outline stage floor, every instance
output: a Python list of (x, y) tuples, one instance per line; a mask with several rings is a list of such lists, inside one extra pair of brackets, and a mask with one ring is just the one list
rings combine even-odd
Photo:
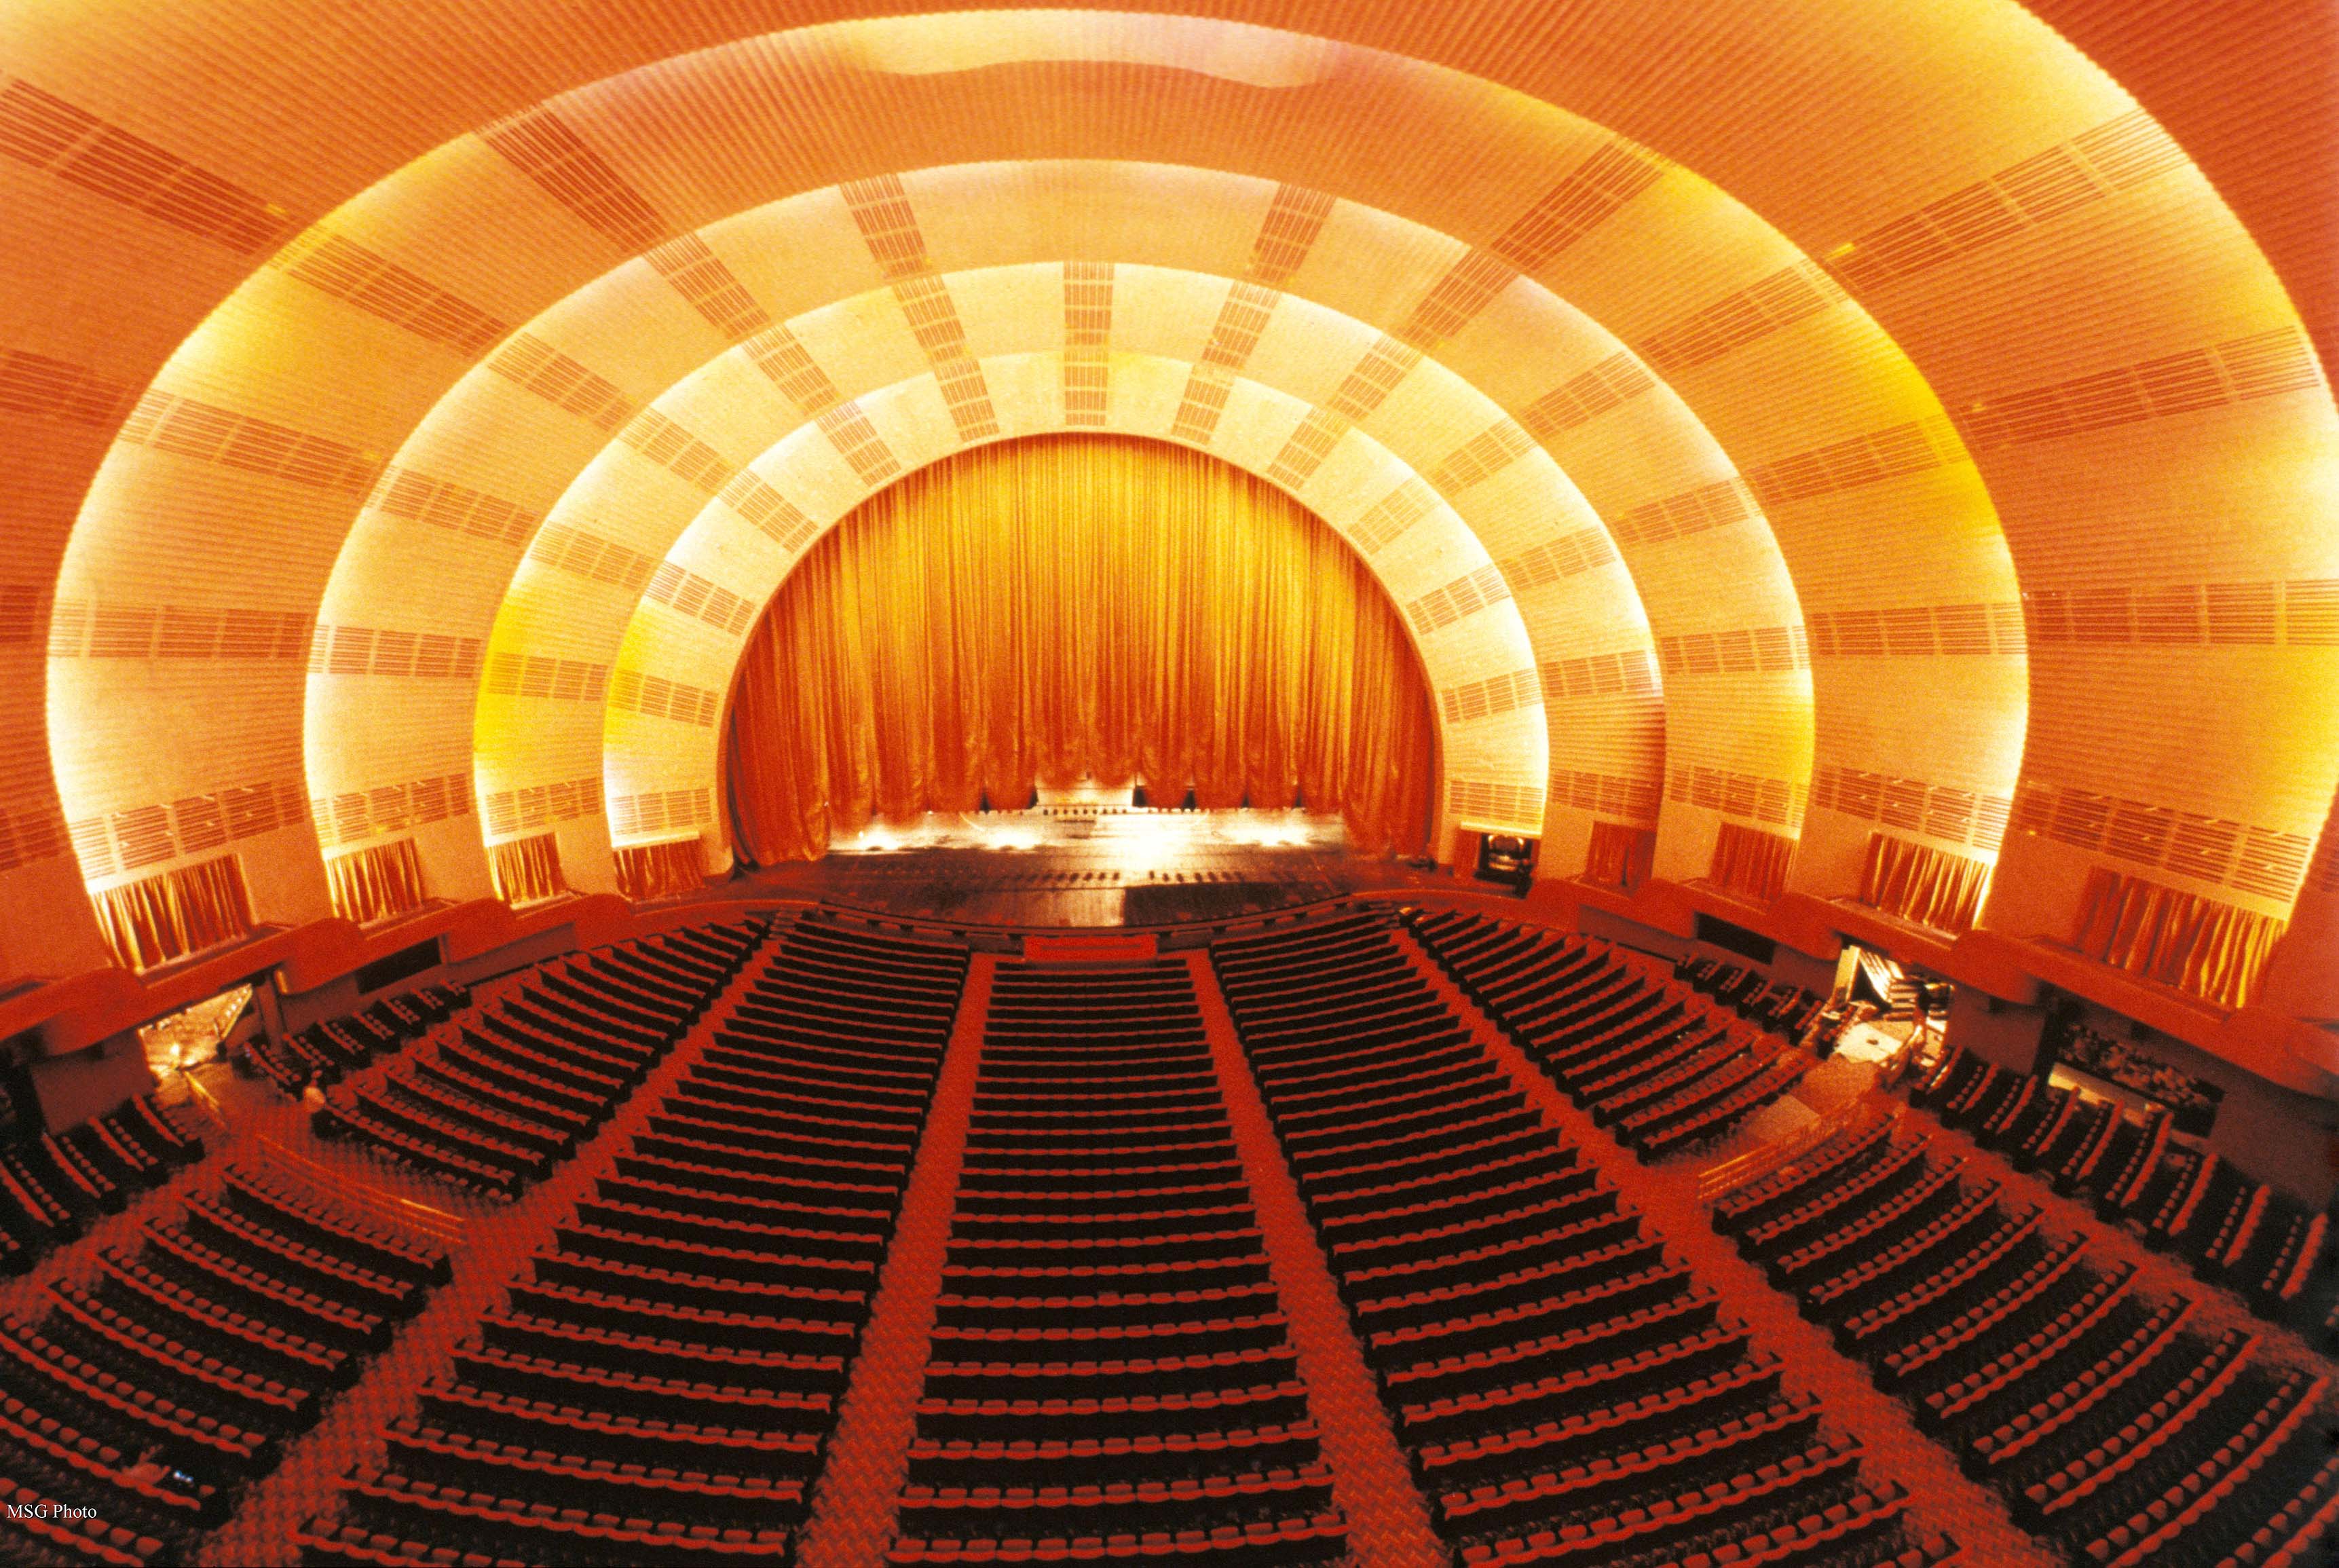
[(1390, 859), (1353, 854), (1339, 820), (1297, 811), (1160, 812), (1129, 807), (1045, 806), (1024, 812), (929, 816), (913, 824), (881, 824), (853, 840), (840, 840), (824, 860), (752, 871), (720, 889), (731, 899), (770, 892), (884, 912), (986, 924), (1103, 927), (1224, 920), (1376, 889), (1455, 885), (1452, 877)]

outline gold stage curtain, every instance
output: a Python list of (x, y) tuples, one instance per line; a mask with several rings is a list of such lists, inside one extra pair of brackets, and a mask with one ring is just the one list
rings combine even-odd
[(875, 818), (1024, 805), (1035, 784), (1144, 782), (1155, 801), (1173, 804), (1190, 784), (1201, 807), (1305, 805), (1344, 815), (1355, 848), (1418, 853), (1426, 840), (1434, 733), (1425, 688), (1408, 636), (1377, 584), (1343, 539), (1273, 487), (1208, 456), (1163, 443), (1110, 437), (1046, 437), (990, 446), (943, 460), (871, 498), (796, 566), (743, 656), (725, 749), (733, 831), (741, 857), (757, 864), (817, 857), (834, 834), (858, 832)]
[(2286, 928), (2286, 922), (2098, 867), (2086, 884), (2071, 944), (2087, 956), (2235, 1010), (2247, 1004), (2274, 947)]
[(1594, 884), (1631, 892), (1647, 881), (1653, 862), (1655, 836), (1654, 830), (1604, 821), (1594, 822), (1584, 879)]
[(705, 883), (706, 873), (699, 838), (694, 837), (638, 845), (617, 846), (615, 853), (617, 874), (621, 890), (630, 900), (644, 901), (700, 889)]
[(413, 839), (398, 839), (334, 857), (326, 862), (330, 897), (337, 914), (360, 925), (420, 908), (425, 900), (422, 869)]
[(517, 905), (544, 901), (568, 891), (559, 862), (555, 834), (547, 833), (490, 845), (489, 851), (491, 882), (498, 896), (508, 904)]
[(1960, 934), (1972, 929), (1992, 873), (1989, 864), (1880, 833), (1871, 834), (1857, 897), (1858, 902), (1934, 930)]
[(254, 925), (250, 899), (238, 858), (230, 854), (90, 895), (105, 941), (118, 963), (135, 971), (151, 969), (249, 934)]
[(1726, 822), (1721, 825), (1710, 863), (1707, 880), (1718, 887), (1740, 892), (1763, 903), (1775, 900), (1782, 891), (1785, 875), (1795, 847), (1795, 840)]

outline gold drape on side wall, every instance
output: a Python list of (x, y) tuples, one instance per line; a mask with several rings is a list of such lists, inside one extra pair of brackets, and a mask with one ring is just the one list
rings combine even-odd
[(556, 836), (549, 833), (491, 845), (489, 852), (491, 882), (498, 897), (513, 905), (543, 901), (568, 891), (558, 858)]
[(643, 901), (700, 889), (705, 884), (706, 870), (700, 842), (696, 835), (685, 839), (617, 847), (615, 853), (617, 876), (621, 890), (629, 899)]
[(1604, 821), (1594, 822), (1584, 879), (1597, 885), (1630, 892), (1647, 881), (1653, 862), (1655, 839), (1654, 830)]
[(2272, 951), (2287, 926), (2284, 921), (2098, 867), (2091, 873), (2085, 888), (2071, 944), (2089, 957), (2232, 1009), (2247, 1004)]
[(1785, 875), (1795, 847), (1795, 840), (1726, 822), (1720, 826), (1706, 880), (1720, 887), (1740, 892), (1763, 903), (1776, 899), (1782, 891)]
[(333, 857), (326, 862), (329, 891), (336, 913), (360, 925), (417, 909), (425, 902), (422, 869), (413, 839), (398, 839)]
[(1860, 902), (1938, 931), (1961, 934), (1972, 928), (1987, 890), (1992, 868), (1989, 864), (1880, 833), (1871, 833), (1857, 898)]
[(1354, 847), (1418, 853), (1426, 837), (1434, 739), (1426, 692), (1407, 633), (1368, 571), (1337, 534), (1277, 489), (1212, 458), (1166, 444), (1119, 438), (1058, 437), (1004, 443), (947, 459), (871, 498), (797, 565), (744, 654), (725, 752), (735, 843), (755, 863), (817, 857), (834, 834), (857, 832), (875, 817), (1023, 805), (1035, 784), (1145, 782), (1153, 796), (1174, 804), (1189, 784), (1202, 808), (1294, 804), (1344, 815)]
[(239, 859), (230, 854), (90, 895), (104, 937), (117, 962), (134, 971), (153, 968), (249, 933), (254, 922)]

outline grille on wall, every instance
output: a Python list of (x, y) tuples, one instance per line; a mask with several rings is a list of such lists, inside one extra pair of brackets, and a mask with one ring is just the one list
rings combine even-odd
[(1799, 832), (1809, 794), (1804, 786), (1791, 782), (1701, 764), (1675, 767), (1669, 781), (1666, 799), (1733, 816), (1784, 827), (1790, 834)]
[(468, 774), (438, 775), (312, 800), (309, 804), (321, 843), (329, 849), (472, 814), (472, 781)]
[(309, 805), (299, 780), (280, 779), (229, 787), (166, 803), (128, 807), (70, 822), (68, 831), (86, 877), (94, 881), (306, 823)]
[(1452, 814), (1466, 826), (1539, 834), (1543, 825), (1544, 798), (1540, 789), (1481, 780), (1456, 778), (1448, 781), (1448, 804)]
[(721, 493), (719, 498), (751, 525), (790, 552), (801, 550), (819, 530), (821, 524), (748, 469), (742, 469)]
[(710, 789), (701, 787), (612, 796), (607, 800), (612, 833), (622, 838), (704, 827), (713, 823)]
[(2305, 877), (2313, 843), (2305, 836), (2034, 780), (2018, 784), (2011, 820), (2016, 831), (2144, 865), (2159, 867), (2196, 880), (2278, 902), (2293, 900)]
[(1443, 712), (1448, 723), (1466, 723), (1510, 713), (1542, 702), (1542, 688), (1535, 671), (1530, 667), (1446, 689), (1439, 694)]
[(554, 824), (598, 814), (602, 808), (602, 780), (597, 774), (583, 778), (491, 792), (479, 800), (487, 837), (491, 843), (545, 829)]
[(2000, 846), (2012, 803), (2005, 796), (1880, 774), (1827, 764), (1814, 771), (1811, 804), (1905, 832), (1994, 852)]
[(1442, 629), (1494, 605), (1505, 602), (1512, 597), (1499, 567), (1491, 563), (1408, 604), (1405, 611), (1417, 631), (1424, 633)]

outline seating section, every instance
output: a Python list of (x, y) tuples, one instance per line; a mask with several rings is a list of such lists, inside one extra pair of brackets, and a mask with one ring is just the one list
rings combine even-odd
[[(416, 1170), (508, 1198), (573, 1153), (694, 1023), (761, 941), (761, 924), (741, 921), (644, 937), (538, 967), (522, 983), (452, 1030), (435, 1033), (416, 1050), (342, 1079), (328, 1090), (329, 1125)], [(320, 1027), (329, 1038), (355, 1037), (368, 1014)]]
[(584, 1196), (419, 1394), (416, 1412), (388, 1425), (383, 1460), (346, 1478), (337, 1514), (309, 1520), (296, 1537), (309, 1563), (755, 1563), (787, 1562), (891, 1236), (965, 978), (964, 948), (889, 938), (854, 922), (809, 917), (776, 931), (770, 961), (733, 990), (679, 1078), (596, 1175)]
[[(2338, 1474), (2325, 1434), (2338, 1416), (2327, 1378), (2286, 1369), (2260, 1355), (2257, 1336), (2203, 1327), (2196, 1301), (2142, 1289), (2133, 1266), (2109, 1261), (2101, 1238), (2053, 1236), (2042, 1228), (2040, 1209), (1940, 1149), (1919, 1119), (1868, 1106), (1784, 1165), (1716, 1198), (1712, 1222), (1851, 1354), (1977, 1476), (2000, 1490), (2018, 1521), (2082, 1563), (2245, 1563), (2328, 1526)], [(2265, 1218), (2248, 1218), (2244, 1183), (2217, 1181), (2215, 1159), (2172, 1159), (2163, 1127), (2137, 1133), (2127, 1154), (2095, 1167), (2165, 1244), (2185, 1247), (2206, 1227), (2238, 1258)], [(1984, 1063), (1939, 1063), (1915, 1092), (2001, 1146), (2031, 1149), (2037, 1169), (2101, 1133), (2064, 1102)]]
[[(1397, 1444), (1458, 1568), (1919, 1568), (1962, 1559), (1929, 1509), (1875, 1464), (1618, 1188), (1693, 1183), (1720, 1233), (2028, 1529), (2078, 1568), (2298, 1568), (2339, 1552), (2339, 1375), (2268, 1322), (2339, 1341), (2339, 1274), (2325, 1214), (2245, 1174), (2173, 1124), (1927, 1039), (1902, 1100), (1882, 1089), (1703, 1169), (1602, 1169), (1555, 1088), (1645, 1160), (1712, 1143), (1796, 1081), (1822, 1004), (1748, 969), (1700, 959), (1668, 977), (1600, 942), (1471, 913), (1349, 903), (1219, 929), (1206, 951), (1249, 1070)], [(508, 1247), (458, 1299), (484, 1302), (448, 1349), (397, 1357), (315, 1442), (342, 1444), (358, 1409), (369, 1433), (331, 1497), (268, 1505), (305, 1563), (419, 1568), (789, 1563), (822, 1474), (960, 1014), (977, 939), (824, 909), (695, 926), (548, 962), (502, 981), (491, 1001), (428, 987), (253, 1050), (258, 1068), (289, 1089), (330, 1080), (318, 1130), (507, 1198), (591, 1145), (562, 1186), (474, 1230)], [(1357, 1561), (1244, 1166), (1189, 956), (994, 966), (888, 1563), (1172, 1563), (1235, 1568)], [(123, 1564), (189, 1561), (456, 1270), (402, 1209), (265, 1139), (216, 1156), (151, 1096), (73, 1128), (0, 1146), (0, 1271), (21, 1275), (0, 1305), (0, 1563)], [(2092, 1207), (2078, 1229), (2035, 1183)]]
[(1606, 942), (1474, 913), (1416, 910), (1404, 916), (1409, 931), (1461, 989), (1600, 1124), (1646, 1159), (1710, 1143), (1792, 1087), (1812, 1061), (1794, 1042), (1817, 1011), (1817, 1001), (1798, 991), (1782, 996), (1737, 970), (1726, 980), (1697, 971), (1693, 978), (1718, 987), (1713, 1001), (1686, 981), (1658, 978), (1626, 962)]
[[(1814, 1400), (1784, 1392), (1778, 1361), (1762, 1355), (1607, 1181), (1535, 1106), (1408, 961), (1383, 918), (1367, 913), (1214, 944), (1210, 952), (1251, 1066), (1397, 1434), (1432, 1504), (1433, 1521), (1464, 1563), (1920, 1563), (1945, 1561), (1956, 1548), (1911, 1527), (1902, 1488), (1865, 1474), (1858, 1444), (1831, 1430)], [(1680, 998), (1633, 986), (1649, 1015), (1683, 1009)], [(1463, 948), (1471, 973), (1494, 973)]]
[(996, 974), (910, 1471), (889, 1559), (893, 1563), (1064, 1562), (1131, 1558), (1264, 1566), (1340, 1559), (1346, 1541), (1213, 1067), (1189, 968), (1169, 962), (1098, 970), (1002, 965)]
[[(353, 1382), (360, 1363), (449, 1275), (445, 1252), (428, 1241), (351, 1215), (276, 1168), (237, 1161), (179, 1196), (175, 1214), (147, 1217), (133, 1247), (104, 1247), (86, 1278), (53, 1277), (33, 1310), (0, 1317), (0, 1490), (12, 1501), (56, 1504), (47, 1514), (12, 1511), (0, 1519), (0, 1558), (129, 1563), (185, 1560), (195, 1537), (224, 1518), (240, 1489), (275, 1467), (287, 1440), (312, 1425), (331, 1391)], [(112, 1119), (131, 1137), (153, 1119), (157, 1159), (177, 1128), (152, 1106)]]
[(1820, 1015), (1826, 999), (1784, 981), (1772, 981), (1758, 971), (1709, 957), (1683, 958), (1676, 966), (1675, 978), (1770, 1032), (1798, 1041)]
[(47, 1249), (79, 1238), (101, 1215), (123, 1213), (134, 1193), (161, 1186), (174, 1169), (202, 1158), (204, 1145), (146, 1094), (127, 1101), (122, 1108), (69, 1129), (0, 1149), (0, 1274), (23, 1275)]
[(315, 1024), (273, 1044), (262, 1035), (248, 1040), (244, 1049), (250, 1065), (288, 1094), (298, 1095), (311, 1078), (327, 1085), (419, 1038), (469, 1003), (466, 987), (441, 984), (378, 1000), (356, 1014)]
[(2328, 1218), (2268, 1184), (2251, 1180), (2228, 1162), (2180, 1142), (2167, 1111), (2156, 1108), (2142, 1119), (2127, 1119), (2112, 1102), (2047, 1084), (2043, 1078), (2012, 1074), (1952, 1045), (1910, 1089), (1911, 1102), (1933, 1110), (1946, 1125), (1966, 1127), (1983, 1146), (2002, 1151), (2018, 1169), (2036, 1173), (2062, 1193), (2089, 1197), (2103, 1220), (2134, 1226), (2147, 1245), (2185, 1260), (2203, 1282), (2227, 1286), (2262, 1317), (2314, 1331), (2339, 1297), (2339, 1261), (2330, 1257)]

